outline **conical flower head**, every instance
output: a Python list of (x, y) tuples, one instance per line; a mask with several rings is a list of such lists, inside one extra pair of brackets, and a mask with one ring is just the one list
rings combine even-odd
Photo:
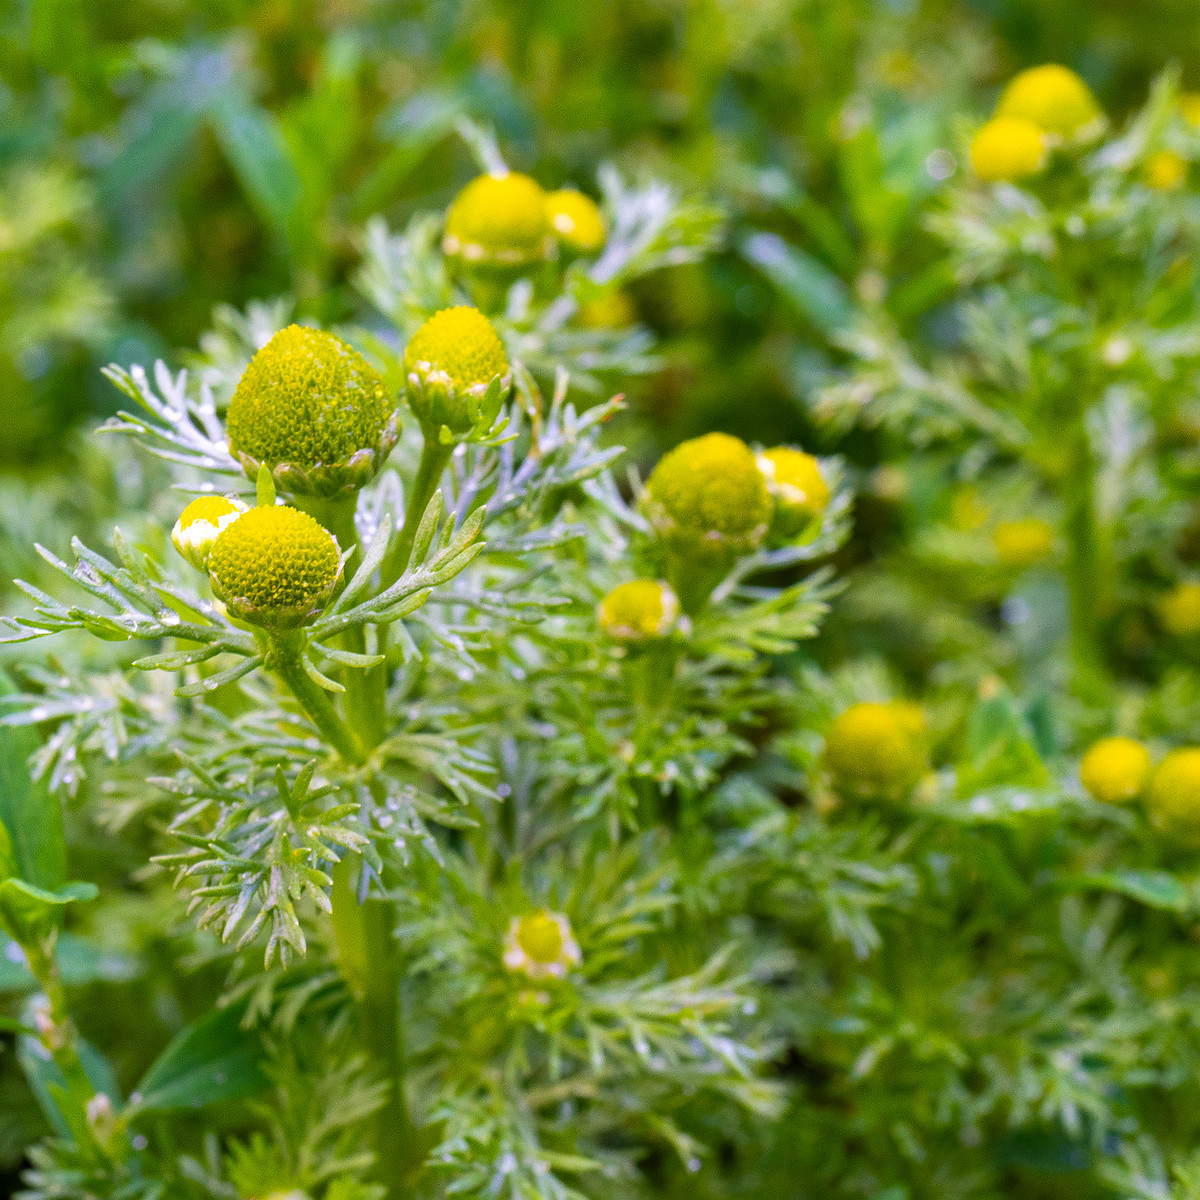
[(369, 481), (383, 464), (397, 437), (396, 405), (381, 376), (355, 349), (331, 333), (294, 324), (278, 332), (252, 358), (234, 392), (226, 421), (230, 447), (250, 478), (256, 478), (260, 465), (267, 464), (280, 488), (298, 494), (330, 496), (352, 490)]
[(552, 253), (553, 241), (546, 209), (546, 193), (532, 178), (517, 171), (482, 175), (473, 180), (460, 192), (447, 213), (443, 243), (445, 253), (472, 267), (524, 268), (545, 260)]
[(261, 506), (247, 511), (224, 530), (213, 545), (208, 562), (213, 591), (223, 600), (231, 614), (250, 623), (277, 630), (290, 629), (308, 622), (318, 616), (342, 574), (338, 543), (322, 525), (305, 512), (286, 506)]
[(491, 322), (478, 309), (468, 306), (458, 306), (440, 311), (422, 325), (409, 341), (404, 358), (408, 402), (414, 414), (426, 430), (445, 426), (456, 434), (466, 433), (475, 423), (472, 400), (476, 408), (493, 382), (498, 379), (502, 388), (506, 386), (509, 366), (503, 345)]
[(772, 514), (772, 500), (752, 450), (739, 439), (719, 432), (681, 443), (662, 458), (647, 481), (645, 503), (649, 519), (671, 552), (705, 567), (723, 566), (757, 547), (764, 538)]
[(1000, 116), (988, 121), (977, 131), (970, 145), (970, 161), (974, 173), (979, 179), (990, 182), (1023, 180), (1041, 171), (1047, 162), (1048, 152), (1046, 136), (1041, 128), (1025, 118)]
[(1044, 132), (1065, 140), (1087, 137), (1093, 130), (1099, 128), (1103, 114), (1093, 94), (1086, 84), (1074, 71), (1057, 64), (1046, 64), (1022, 71), (1011, 80), (1002, 93), (995, 112), (997, 117), (1020, 118), (1031, 122)]

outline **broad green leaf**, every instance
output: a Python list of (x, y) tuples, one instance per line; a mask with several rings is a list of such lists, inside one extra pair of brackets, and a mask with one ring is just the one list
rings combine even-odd
[(139, 1112), (195, 1109), (249, 1095), (264, 1086), (265, 1078), (259, 1066), (261, 1045), (257, 1036), (239, 1027), (245, 1006), (236, 1006), (203, 1016), (185, 1028), (173, 1039), (147, 1071), (131, 1098), (131, 1103)]
[(1063, 880), (1063, 886), (1074, 889), (1100, 889), (1119, 893), (1151, 907), (1179, 912), (1186, 911), (1190, 906), (1190, 896), (1185, 884), (1168, 872), (1119, 869), (1111, 872), (1098, 872), (1069, 876)]
[(69, 903), (94, 900), (98, 894), (96, 885), (85, 882), (73, 882), (53, 891), (41, 888), (20, 879), (10, 878), (0, 883), (0, 927), (18, 941), (26, 944), (45, 936), (61, 918), (61, 910)]
[[(95, 982), (119, 982), (135, 978), (140, 972), (139, 962), (124, 955), (104, 950), (87, 939), (65, 932), (58, 937), (55, 948), (55, 957), (64, 983), (69, 986), (78, 986)], [(24, 953), (16, 942), (0, 934), (0, 992), (22, 992), (34, 989), (37, 983), (27, 967)]]

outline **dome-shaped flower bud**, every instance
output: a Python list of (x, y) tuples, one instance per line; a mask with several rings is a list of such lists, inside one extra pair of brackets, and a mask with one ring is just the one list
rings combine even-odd
[(1133, 800), (1142, 793), (1151, 774), (1152, 764), (1149, 752), (1140, 742), (1126, 737), (1113, 736), (1101, 739), (1093, 744), (1084, 755), (1080, 767), (1080, 780), (1084, 787), (1095, 799), (1108, 804), (1122, 804)]
[(512, 920), (505, 939), (502, 961), (510, 971), (520, 971), (532, 978), (563, 978), (570, 968), (581, 962), (581, 954), (567, 917), (563, 914), (540, 910)]
[(1047, 522), (1034, 518), (1024, 518), (1010, 521), (999, 522), (994, 528), (992, 538), (998, 561), (1005, 567), (1019, 570), (1028, 568), (1050, 557), (1054, 550), (1054, 530)]
[(1200, 632), (1200, 583), (1193, 581), (1181, 581), (1159, 597), (1157, 606), (1160, 622), (1168, 633), (1176, 637), (1190, 637)]
[(814, 456), (789, 447), (778, 447), (759, 453), (757, 460), (774, 502), (771, 532), (785, 538), (794, 537), (827, 507), (830, 497), (829, 489), (820, 472), (819, 464)]
[(1048, 153), (1045, 133), (1036, 124), (1023, 118), (1013, 117), (996, 117), (984, 124), (973, 137), (970, 147), (970, 158), (973, 171), (979, 179), (990, 182), (1023, 180), (1039, 172), (1046, 164)]
[(478, 309), (468, 306), (458, 306), (440, 311), (424, 323), (412, 336), (405, 351), (404, 364), (410, 408), (426, 430), (444, 425), (457, 434), (468, 432), (475, 422), (475, 410), (493, 381), (499, 378), (502, 387), (507, 388), (509, 367), (503, 345), (491, 322)]
[(665, 637), (677, 627), (680, 615), (680, 605), (677, 596), (666, 582), (645, 579), (631, 581), (617, 586), (606, 595), (597, 608), (597, 621), (604, 633), (617, 640), (633, 642)]
[(926, 740), (923, 715), (917, 706), (907, 702), (891, 704), (866, 702), (852, 705), (835, 719), (826, 736), (824, 761), (836, 790), (847, 798), (901, 800), (909, 795), (927, 769)]
[(190, 565), (199, 570), (206, 571), (209, 555), (213, 545), (223, 530), (247, 510), (247, 506), (239, 500), (222, 496), (209, 495), (197, 498), (186, 506), (172, 529), (171, 537), (176, 550)]
[(1190, 747), (1172, 751), (1163, 759), (1151, 776), (1146, 797), (1146, 804), (1151, 821), (1163, 831), (1189, 843), (1200, 844), (1200, 748)]
[(606, 236), (606, 226), (599, 208), (591, 198), (576, 190), (568, 188), (549, 193), (546, 198), (546, 212), (550, 226), (561, 242), (572, 251), (585, 254), (597, 251), (603, 246)]
[(277, 333), (252, 358), (234, 392), (226, 418), (230, 448), (250, 478), (257, 479), (260, 465), (267, 464), (280, 487), (295, 494), (330, 496), (362, 486), (376, 474), (397, 439), (396, 405), (381, 377), (360, 353), (331, 333), (293, 324)]
[(1171, 150), (1163, 149), (1150, 154), (1144, 162), (1142, 172), (1144, 181), (1151, 189), (1159, 191), (1173, 191), (1182, 188), (1187, 181), (1188, 163), (1181, 155)]
[(1066, 140), (1089, 136), (1100, 127), (1102, 113), (1094, 96), (1084, 81), (1074, 72), (1058, 64), (1047, 64), (1022, 71), (1012, 79), (1003, 91), (996, 110), (996, 117), (1022, 118), (1031, 122), (1045, 132)]
[(265, 506), (249, 509), (223, 531), (212, 547), (208, 563), (212, 587), (233, 616), (267, 628), (282, 630), (305, 624), (320, 613), (342, 574), (338, 544), (331, 534), (310, 515), (292, 507)]
[(443, 252), (471, 266), (509, 270), (526, 268), (545, 260), (553, 253), (553, 241), (546, 209), (546, 194), (536, 181), (524, 174), (507, 172), (478, 176), (460, 192), (447, 213), (443, 242)]
[(751, 450), (740, 439), (721, 433), (713, 433), (682, 443), (662, 457), (646, 484), (645, 504), (648, 517), (670, 551), (702, 567), (729, 565), (739, 555), (756, 549), (766, 534), (772, 511), (771, 496)]

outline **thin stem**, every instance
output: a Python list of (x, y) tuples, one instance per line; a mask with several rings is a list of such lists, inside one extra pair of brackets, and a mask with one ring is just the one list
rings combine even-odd
[(410, 490), (402, 529), (396, 543), (385, 558), (382, 566), (381, 583), (385, 589), (398, 580), (408, 567), (418, 526), (427, 506), (435, 491), (454, 447), (440, 443), (435, 431), (426, 429), (424, 433), (424, 444), (417, 472)]
[(363, 744), (338, 713), (330, 697), (330, 693), (309, 678), (301, 661), (302, 635), (288, 634), (274, 637), (268, 662), (278, 673), (322, 735), (346, 763), (361, 766), (367, 758)]

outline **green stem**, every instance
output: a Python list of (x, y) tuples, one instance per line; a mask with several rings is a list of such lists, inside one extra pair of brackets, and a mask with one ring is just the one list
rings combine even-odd
[(441, 444), (435, 431), (426, 429), (424, 433), (424, 444), (417, 472), (410, 489), (403, 525), (399, 538), (383, 561), (381, 582), (384, 589), (398, 580), (409, 565), (416, 534), (420, 521), (436, 489), (454, 446)]
[(344, 761), (352, 765), (361, 766), (366, 760), (367, 755), (362, 741), (349, 727), (337, 711), (328, 692), (311, 679), (305, 671), (301, 659), (304, 635), (295, 633), (275, 635), (267, 664), (276, 670), (322, 735)]
[(1076, 433), (1073, 457), (1067, 485), (1065, 521), (1066, 551), (1066, 569), (1073, 659), (1078, 670), (1087, 674), (1096, 671), (1100, 662), (1100, 620), (1107, 603), (1107, 585), (1103, 539), (1095, 511), (1095, 490), (1096, 468), (1086, 431), (1081, 424)]

